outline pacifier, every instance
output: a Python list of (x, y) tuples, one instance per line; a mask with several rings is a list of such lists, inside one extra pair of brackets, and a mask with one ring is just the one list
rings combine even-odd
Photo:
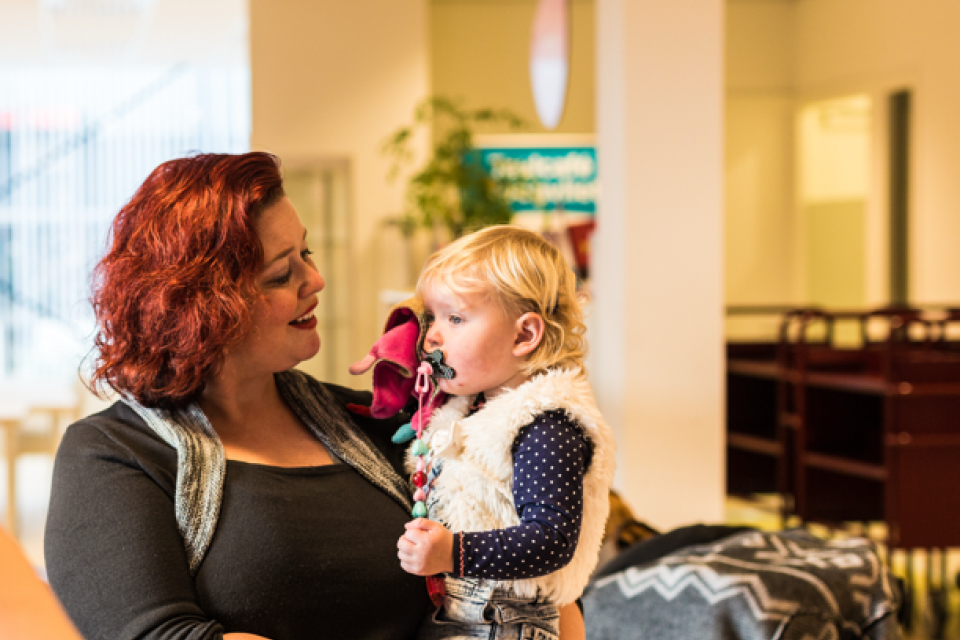
[(437, 378), (442, 378), (447, 380), (451, 380), (455, 378), (456, 373), (454, 369), (443, 362), (444, 356), (442, 350), (438, 349), (424, 354), (424, 361), (429, 362), (433, 369), (432, 377)]

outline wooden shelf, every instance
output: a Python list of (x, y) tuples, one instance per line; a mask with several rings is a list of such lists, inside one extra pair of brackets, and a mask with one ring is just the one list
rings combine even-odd
[[(960, 309), (943, 310), (934, 317), (919, 309), (879, 309), (854, 312), (812, 309), (782, 314), (778, 343), (729, 342), (727, 346), (727, 456), (737, 464), (728, 470), (728, 485), (759, 493), (774, 487), (793, 503), (793, 513), (804, 520), (838, 522), (883, 519), (891, 529), (891, 545), (901, 548), (960, 546), (960, 494), (944, 489), (960, 485), (960, 339)], [(857, 349), (837, 341), (836, 322), (855, 322), (860, 338)]]
[(727, 361), (727, 369), (728, 373), (737, 374), (766, 379), (777, 380), (780, 375), (780, 367), (776, 362), (732, 359)]
[(782, 448), (781, 443), (767, 439), (734, 432), (727, 433), (727, 444), (732, 447), (742, 450), (772, 456), (779, 456), (782, 452)]
[(795, 430), (799, 429), (802, 425), (802, 421), (800, 416), (794, 413), (784, 412), (780, 412), (779, 419), (781, 425), (787, 428)]
[(859, 477), (882, 482), (887, 479), (888, 474), (884, 465), (856, 461), (850, 458), (812, 452), (806, 452), (803, 457), (803, 464), (808, 467), (831, 471), (851, 476)]
[(848, 372), (843, 373), (837, 372), (824, 372), (808, 371), (803, 377), (798, 371), (790, 371), (783, 377), (787, 382), (794, 385), (803, 383), (807, 386), (847, 391), (871, 395), (886, 395), (889, 385), (878, 375)]

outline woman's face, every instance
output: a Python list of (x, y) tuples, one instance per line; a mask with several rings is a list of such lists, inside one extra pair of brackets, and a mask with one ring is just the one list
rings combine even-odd
[(246, 340), (232, 355), (241, 360), (243, 375), (285, 371), (314, 356), (320, 348), (320, 339), (316, 331), (317, 321), (313, 312), (318, 303), (317, 294), (324, 288), (324, 281), (316, 269), (306, 242), (306, 231), (289, 199), (285, 197), (264, 210), (259, 218), (256, 228), (263, 247), (264, 266), (257, 280), (263, 299), (254, 305), (252, 321), (253, 327)]

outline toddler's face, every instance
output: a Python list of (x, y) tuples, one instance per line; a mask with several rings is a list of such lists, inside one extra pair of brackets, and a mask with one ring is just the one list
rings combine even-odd
[(517, 318), (509, 317), (497, 303), (493, 296), (479, 293), (463, 293), (455, 295), (444, 288), (433, 286), (424, 290), (424, 303), (430, 325), (424, 342), (424, 351), (442, 350), (444, 362), (454, 369), (456, 376), (451, 380), (439, 380), (440, 389), (451, 395), (472, 395), (482, 392), (489, 399), (506, 389), (516, 387), (528, 378), (522, 373), (523, 357), (515, 354), (514, 350), (520, 331)]

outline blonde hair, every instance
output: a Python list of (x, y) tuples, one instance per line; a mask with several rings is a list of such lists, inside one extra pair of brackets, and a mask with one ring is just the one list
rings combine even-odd
[(417, 284), (417, 296), (422, 300), (427, 288), (438, 285), (452, 293), (484, 293), (495, 297), (505, 313), (518, 316), (533, 311), (544, 320), (544, 333), (539, 346), (525, 359), (524, 374), (531, 375), (553, 368), (585, 369), (583, 360), (586, 354), (585, 327), (582, 308), (576, 294), (574, 274), (559, 250), (538, 234), (517, 226), (499, 225), (485, 228), (455, 241), (433, 254), (425, 264)]

